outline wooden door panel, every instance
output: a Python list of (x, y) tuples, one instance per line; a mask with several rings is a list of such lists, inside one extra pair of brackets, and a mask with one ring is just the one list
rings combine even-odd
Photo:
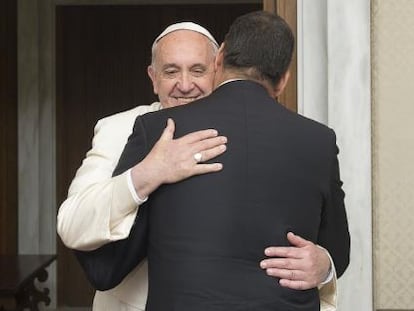
[(11, 255), (17, 253), (17, 220), (18, 216), (17, 211), (18, 206), (17, 197), (17, 161), (18, 157), (17, 150), (17, 45), (17, 6), (16, 1), (12, 0), (0, 1), (0, 111), (0, 254), (6, 254)]
[[(293, 32), (295, 38), (297, 43), (297, 1), (293, 0), (263, 0), (263, 10), (280, 15), (290, 26)], [(297, 48), (296, 50), (297, 44), (295, 44), (295, 48), (290, 67), (290, 78), (285, 89), (282, 94), (278, 97), (279, 102), (291, 110), (297, 112)]]

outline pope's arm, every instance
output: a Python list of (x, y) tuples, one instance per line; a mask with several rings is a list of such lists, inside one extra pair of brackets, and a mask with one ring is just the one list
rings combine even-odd
[[(148, 195), (160, 185), (169, 182), (176, 182), (192, 176), (220, 170), (223, 165), (216, 163), (202, 164), (195, 161), (193, 154), (197, 151), (202, 152), (204, 158), (208, 161), (225, 151), (225, 137), (217, 136), (217, 131), (209, 129), (190, 133), (174, 140), (174, 122), (170, 119), (156, 144), (149, 150), (145, 134), (141, 126), (140, 117), (138, 117), (134, 129), (133, 134), (129, 137), (128, 142), (120, 158), (117, 168), (114, 172), (115, 179), (129, 171), (133, 185), (132, 192), (137, 189), (139, 194)], [(91, 251), (74, 251), (88, 279), (95, 288), (101, 290), (108, 290), (118, 285), (146, 255), (146, 237), (148, 208), (143, 205), (136, 216), (127, 238), (113, 241)], [(128, 172), (125, 178), (129, 179)], [(134, 181), (134, 176), (139, 180)], [(131, 173), (136, 170), (137, 174)], [(126, 188), (130, 191), (128, 184)]]
[(126, 174), (111, 178), (113, 171), (129, 135), (132, 131), (133, 123), (137, 114), (157, 109), (154, 104), (150, 106), (142, 106), (126, 112), (100, 120), (95, 126), (92, 147), (88, 152), (70, 186), (67, 199), (60, 206), (57, 219), (57, 231), (63, 242), (67, 247), (82, 250), (93, 250), (111, 241), (122, 239), (127, 237), (135, 218), (138, 206), (128, 189)]
[(132, 130), (136, 115), (155, 110), (154, 105), (148, 106), (141, 106), (131, 111), (125, 112), (102, 120), (97, 123), (91, 149), (78, 170), (69, 190), (68, 197), (62, 204), (58, 212), (57, 227), (58, 232), (64, 244), (70, 248), (86, 251), (93, 250), (110, 242), (125, 239), (129, 234), (140, 206), (132, 196), (135, 191), (142, 197), (146, 197), (162, 183), (173, 182), (184, 179), (196, 174), (202, 174), (212, 172), (221, 169), (220, 164), (205, 164), (195, 165), (192, 153), (203, 152), (203, 158), (207, 160), (215, 157), (225, 151), (225, 138), (218, 135), (217, 131), (208, 129), (188, 134), (178, 139), (173, 139), (174, 125), (171, 120), (156, 145), (144, 159), (145, 154), (133, 158), (143, 161), (134, 164), (131, 170), (131, 181), (128, 186), (129, 170), (115, 177), (111, 177), (119, 159), (128, 137)]

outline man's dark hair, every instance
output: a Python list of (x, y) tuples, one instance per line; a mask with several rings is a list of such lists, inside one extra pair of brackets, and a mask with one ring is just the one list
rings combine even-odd
[(232, 24), (224, 40), (224, 68), (232, 70), (242, 71), (246, 70), (247, 74), (257, 79), (264, 79), (270, 81), (274, 86), (278, 83), (282, 75), (287, 71), (292, 58), (294, 46), (294, 36), (288, 24), (279, 16), (263, 11), (256, 11), (238, 17)]

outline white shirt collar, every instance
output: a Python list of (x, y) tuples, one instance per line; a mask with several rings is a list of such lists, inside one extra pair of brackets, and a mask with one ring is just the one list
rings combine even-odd
[(217, 86), (217, 88), (225, 84), (235, 81), (242, 81), (247, 79), (238, 78), (234, 78), (236, 79), (229, 79), (224, 81)]

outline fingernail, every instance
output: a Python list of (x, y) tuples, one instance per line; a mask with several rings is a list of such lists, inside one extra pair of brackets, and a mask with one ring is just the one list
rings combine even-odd
[(262, 261), (261, 263), (260, 261), (260, 267), (264, 269), (265, 267), (266, 269), (266, 263)]

